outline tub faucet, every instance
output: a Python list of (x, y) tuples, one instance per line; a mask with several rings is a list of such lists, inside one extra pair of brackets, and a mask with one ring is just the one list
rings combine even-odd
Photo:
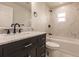
[(20, 26), (20, 24), (16, 23), (15, 24), (11, 24), (11, 27), (14, 27), (14, 29), (13, 33), (16, 33), (16, 26), (18, 25), (19, 28)]

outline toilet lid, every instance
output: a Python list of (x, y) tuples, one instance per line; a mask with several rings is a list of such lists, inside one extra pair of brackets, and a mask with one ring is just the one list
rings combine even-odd
[(60, 45), (56, 43), (52, 42), (46, 42), (46, 45), (47, 47), (56, 48), (60, 47)]

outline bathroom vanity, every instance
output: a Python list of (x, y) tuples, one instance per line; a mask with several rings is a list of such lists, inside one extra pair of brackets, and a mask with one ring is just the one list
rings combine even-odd
[(18, 34), (20, 33), (13, 35), (13, 34), (9, 36), (10, 35), (1, 35), (2, 39), (0, 39), (0, 56), (3, 57), (45, 57), (46, 53), (46, 33), (35, 32), (31, 32), (29, 33), (24, 33)]

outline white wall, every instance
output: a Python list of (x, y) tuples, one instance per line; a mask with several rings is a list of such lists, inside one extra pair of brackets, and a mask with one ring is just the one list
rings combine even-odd
[[(32, 18), (31, 23), (33, 24), (31, 24), (34, 30), (38, 31), (42, 31), (47, 32), (48, 28), (48, 26), (50, 18), (49, 16), (50, 16), (49, 8), (44, 4), (46, 3), (41, 2), (43, 3), (39, 2), (33, 2), (32, 5)], [(37, 17), (34, 17), (34, 16), (33, 12), (37, 12)]]
[[(75, 3), (71, 4), (65, 5), (55, 9), (51, 9), (53, 10), (52, 15), (52, 16), (51, 20), (52, 18), (51, 22), (52, 26), (51, 33), (55, 36), (60, 36), (74, 38), (79, 38), (79, 26), (78, 28), (79, 24), (79, 4), (78, 3)], [(57, 19), (57, 15), (58, 13), (62, 13), (65, 12), (66, 14), (66, 19), (65, 17), (66, 21), (67, 22), (58, 22)]]

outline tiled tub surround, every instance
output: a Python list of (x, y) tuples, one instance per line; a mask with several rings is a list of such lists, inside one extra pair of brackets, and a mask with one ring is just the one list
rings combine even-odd
[[(66, 5), (53, 9), (52, 10), (50, 24), (51, 22), (51, 29), (50, 27), (51, 31), (50, 32), (55, 36), (57, 36), (66, 37), (79, 39), (79, 26), (78, 28), (79, 22), (79, 3), (74, 3)], [(61, 14), (59, 13), (65, 13), (65, 17), (66, 21), (64, 22), (58, 22), (57, 19), (57, 14)]]

